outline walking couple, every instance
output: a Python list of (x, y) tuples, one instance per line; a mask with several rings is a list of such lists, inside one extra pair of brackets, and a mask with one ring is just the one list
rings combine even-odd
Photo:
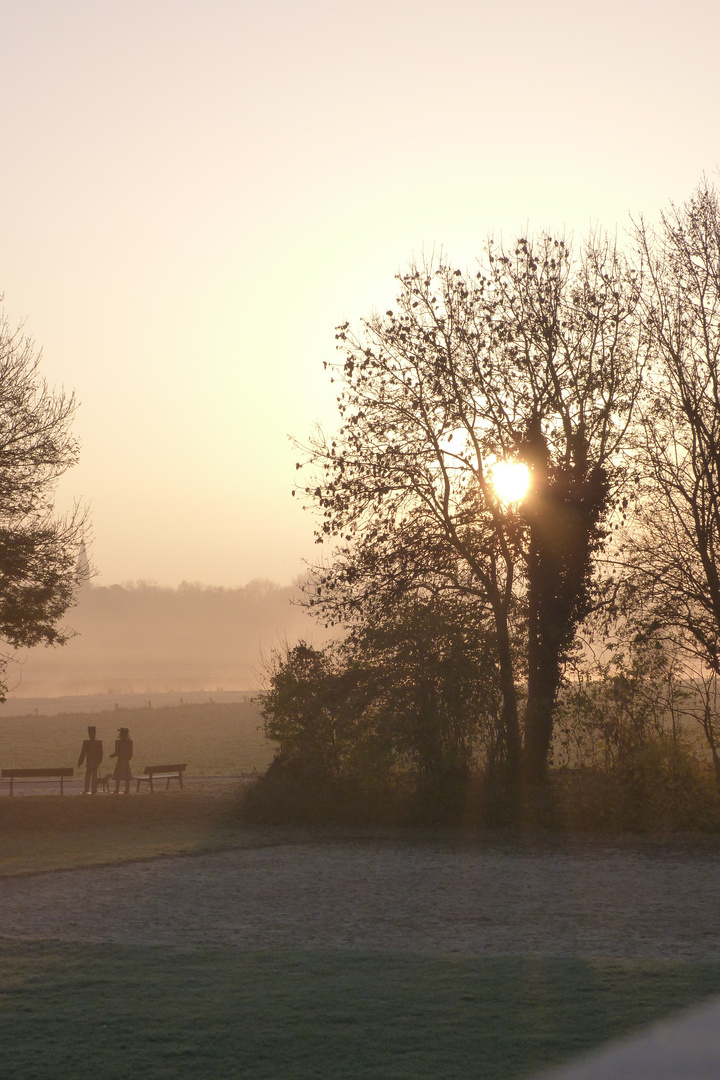
[[(96, 726), (88, 726), (88, 739), (83, 741), (81, 752), (78, 761), (78, 768), (85, 764), (85, 781), (83, 794), (96, 794), (98, 785), (98, 769), (103, 759), (103, 746), (102, 741), (96, 738)], [(133, 743), (129, 736), (129, 728), (121, 727), (118, 731), (119, 736), (115, 743), (115, 751), (109, 758), (117, 758), (113, 776), (115, 783), (115, 794), (120, 794), (120, 786), (123, 781), (125, 788), (124, 795), (129, 794), (132, 777), (130, 762), (133, 756)]]

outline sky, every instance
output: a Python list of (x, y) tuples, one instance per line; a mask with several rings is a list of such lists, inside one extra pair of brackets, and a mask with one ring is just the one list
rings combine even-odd
[(577, 1), (393, 0), (279, 2), (275, 0), (4, 0), (0, 10), (2, 161), (0, 172), (0, 286), (6, 317), (36, 342), (49, 383), (74, 390), (80, 403), (73, 429), (82, 445), (81, 462), (60, 482), (57, 507), (87, 504), (92, 522), (91, 558), (100, 584), (138, 580), (235, 586), (263, 577), (288, 585), (316, 555), (312, 519), (291, 496), (298, 454), (288, 436), (304, 439), (317, 421), (331, 431), (336, 422), (335, 394), (322, 364), (335, 358), (334, 326), (348, 319), (353, 325), (394, 298), (394, 276), (415, 257), (441, 248), (461, 267), (471, 267), (490, 233), (504, 237), (547, 230), (581, 238), (598, 225), (625, 242), (631, 215), (655, 220), (662, 209), (688, 198), (703, 176), (717, 182), (720, 163), (720, 96), (716, 90), (720, 7), (714, 0), (590, 3)]

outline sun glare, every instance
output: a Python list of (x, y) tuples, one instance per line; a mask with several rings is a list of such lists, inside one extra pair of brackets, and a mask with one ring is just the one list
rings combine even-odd
[(506, 504), (521, 500), (528, 491), (530, 479), (528, 466), (521, 462), (499, 461), (492, 470), (492, 484), (501, 501)]

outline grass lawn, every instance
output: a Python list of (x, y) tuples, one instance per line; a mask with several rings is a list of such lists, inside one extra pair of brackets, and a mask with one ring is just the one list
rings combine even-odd
[(258, 830), (236, 828), (229, 819), (235, 794), (209, 795), (177, 790), (115, 798), (111, 795), (83, 798), (59, 795), (0, 797), (0, 878), (16, 875), (112, 864), (164, 856), (184, 855), (257, 843)]
[(709, 964), (611, 963), (507, 957), (468, 959), (339, 952), (273, 951), (244, 954), (235, 950), (100, 946), (0, 939), (2, 1066), (4, 1080), (34, 1078), (126, 1080), (130, 1077), (267, 1080), (316, 1078), (366, 1080), (469, 1080), (511, 1080), (584, 1050), (711, 993), (720, 986), (720, 966)]
[[(720, 991), (720, 963), (596, 961), (569, 958), (449, 957), (339, 950), (269, 950), (245, 953), (236, 949), (64, 943), (50, 940), (0, 938), (0, 1072), (4, 1080), (170, 1078), (177, 1080), (344, 1080), (512, 1080), (559, 1061)], [(42, 796), (0, 799), (0, 876), (284, 841), (283, 829), (250, 829), (231, 824), (232, 796), (209, 796), (186, 791), (125, 799)], [(87, 916), (92, 918), (92, 891), (86, 895)]]

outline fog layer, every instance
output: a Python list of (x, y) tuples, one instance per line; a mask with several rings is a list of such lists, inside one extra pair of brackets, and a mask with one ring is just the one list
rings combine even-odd
[(143, 582), (99, 587), (88, 584), (81, 589), (77, 606), (68, 613), (68, 622), (76, 634), (63, 649), (38, 648), (19, 655), (9, 671), (9, 698), (104, 693), (118, 694), (192, 690), (257, 690), (261, 681), (263, 656), (283, 639), (318, 638), (316, 626), (302, 609), (291, 602), (299, 596), (296, 587), (281, 587), (268, 581), (258, 580), (240, 588), (217, 588), (185, 583), (174, 589)]

